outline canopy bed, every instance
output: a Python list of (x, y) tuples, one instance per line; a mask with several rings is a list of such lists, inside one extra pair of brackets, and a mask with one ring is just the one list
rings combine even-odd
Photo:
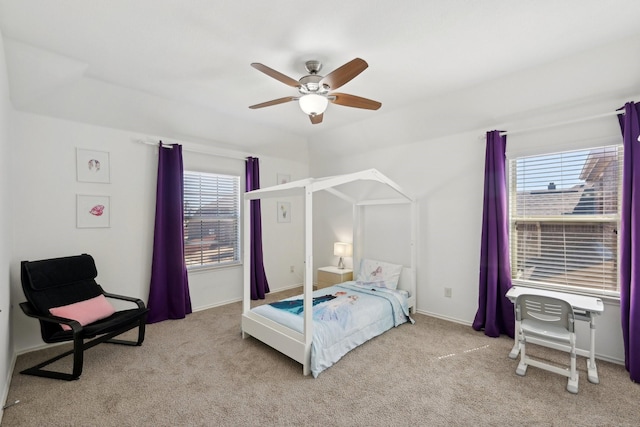
[[(312, 373), (315, 377), (353, 348), (395, 326), (410, 320), (409, 314), (416, 306), (416, 252), (415, 247), (417, 208), (415, 200), (399, 186), (377, 170), (369, 169), (359, 172), (322, 178), (308, 178), (248, 192), (244, 194), (244, 212), (250, 212), (250, 201), (280, 197), (304, 197), (304, 263), (303, 294), (280, 303), (268, 304), (251, 309), (250, 292), (250, 252), (244, 250), (244, 283), (242, 324), (242, 337), (252, 336), (302, 364), (304, 376)], [(327, 192), (353, 206), (353, 238), (354, 280), (313, 292), (313, 196), (318, 192)], [(405, 205), (407, 213), (406, 223), (410, 223), (409, 259), (401, 265), (362, 257), (366, 249), (364, 220), (364, 211), (382, 205)], [(348, 305), (350, 310), (357, 305), (363, 314), (348, 312), (349, 324), (347, 336), (335, 337), (336, 323), (323, 322), (322, 316), (331, 317)], [(244, 248), (250, 247), (250, 217), (244, 216)], [(346, 191), (359, 186), (364, 189), (355, 195)], [(374, 277), (376, 269), (386, 273), (382, 279)], [(345, 330), (344, 315), (339, 329)], [(398, 222), (399, 218), (394, 217), (390, 221)], [(369, 323), (361, 324), (363, 317)], [(321, 336), (326, 332), (331, 337)]]

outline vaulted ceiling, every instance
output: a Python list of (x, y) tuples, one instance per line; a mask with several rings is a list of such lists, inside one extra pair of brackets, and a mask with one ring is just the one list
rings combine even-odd
[[(352, 134), (393, 122), (399, 127), (420, 126), (431, 118), (435, 128), (443, 109), (466, 99), (460, 95), (502, 81), (504, 109), (517, 102), (506, 91), (514, 87), (539, 93), (533, 69), (587, 52), (596, 52), (603, 46), (640, 36), (640, 0), (547, 0), (525, 1), (501, 0), (395, 0), (325, 0), (321, 2), (242, 0), (120, 0), (98, 1), (74, 0), (0, 0), (0, 28), (4, 41), (12, 104), (19, 110), (134, 131), (214, 142), (246, 149), (274, 141), (309, 142), (344, 131)], [(377, 112), (330, 104), (320, 125), (312, 125), (295, 101), (252, 111), (248, 106), (281, 97), (298, 95), (297, 90), (250, 67), (251, 62), (260, 62), (296, 80), (305, 75), (304, 61), (317, 59), (323, 63), (322, 75), (357, 57), (365, 59), (370, 66), (338, 91), (381, 101), (382, 106)], [(543, 103), (552, 105), (585, 96), (585, 88), (568, 79), (564, 84), (566, 91), (548, 90)], [(638, 79), (612, 83), (617, 90), (631, 90), (639, 84)], [(485, 122), (495, 118), (498, 112), (483, 115)], [(480, 110), (482, 105), (465, 105), (472, 110)], [(639, 56), (637, 51), (626, 54), (630, 58)], [(546, 85), (553, 78), (543, 76)]]

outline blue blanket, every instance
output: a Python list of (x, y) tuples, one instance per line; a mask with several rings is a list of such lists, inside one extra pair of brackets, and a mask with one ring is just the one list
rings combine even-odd
[[(414, 323), (410, 317), (406, 297), (400, 292), (387, 289), (375, 288), (357, 285), (356, 282), (347, 282), (319, 290), (313, 293), (313, 335), (311, 351), (311, 372), (315, 377), (325, 369), (331, 366), (350, 350), (393, 327), (409, 321)], [(303, 296), (299, 295), (276, 303), (262, 305), (252, 310), (257, 313), (297, 331), (303, 334)]]

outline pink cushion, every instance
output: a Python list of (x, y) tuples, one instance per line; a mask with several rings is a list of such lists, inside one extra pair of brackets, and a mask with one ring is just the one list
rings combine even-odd
[[(78, 321), (83, 326), (108, 317), (115, 313), (115, 309), (107, 300), (103, 294), (87, 300), (64, 306), (51, 308), (49, 311), (53, 315)], [(71, 330), (71, 327), (65, 324), (61, 324), (61, 327), (65, 330)]]

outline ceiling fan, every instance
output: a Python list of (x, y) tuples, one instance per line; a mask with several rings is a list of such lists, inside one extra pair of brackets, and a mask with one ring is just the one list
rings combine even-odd
[(251, 110), (298, 100), (301, 108), (310, 118), (312, 124), (318, 124), (322, 122), (324, 113), (329, 102), (344, 106), (365, 109), (376, 110), (380, 108), (382, 104), (373, 100), (343, 93), (335, 93), (330, 91), (337, 89), (350, 81), (368, 67), (367, 62), (360, 58), (356, 58), (345, 64), (323, 77), (317, 73), (323, 68), (321, 62), (314, 60), (307, 61), (304, 66), (309, 74), (296, 81), (289, 77), (260, 63), (251, 63), (252, 67), (285, 84), (298, 89), (300, 96), (289, 96), (250, 106)]

